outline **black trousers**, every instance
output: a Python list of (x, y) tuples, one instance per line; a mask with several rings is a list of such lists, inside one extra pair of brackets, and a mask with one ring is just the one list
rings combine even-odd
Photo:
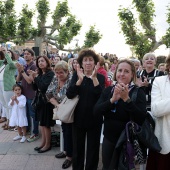
[(63, 137), (64, 139), (64, 151), (66, 151), (66, 155), (69, 157), (72, 157), (73, 147), (72, 132), (72, 123), (64, 123), (62, 122)]
[(112, 158), (115, 147), (115, 144), (111, 142), (105, 138), (103, 139), (102, 150), (102, 158), (103, 166), (103, 170), (108, 170), (111, 163)]
[[(99, 158), (100, 136), (101, 134), (101, 126), (95, 127), (91, 129), (88, 129), (80, 128), (74, 125), (74, 122), (73, 124), (73, 170), (84, 170), (84, 166), (85, 168), (85, 170), (97, 170)], [(86, 161), (85, 158), (85, 147), (86, 135), (87, 137), (86, 156)]]

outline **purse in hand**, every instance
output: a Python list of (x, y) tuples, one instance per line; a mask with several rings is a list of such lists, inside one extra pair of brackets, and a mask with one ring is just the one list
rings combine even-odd
[(79, 99), (79, 96), (78, 95), (74, 97), (75, 98), (69, 99), (66, 97), (68, 96), (65, 97), (59, 105), (59, 106), (53, 109), (53, 120), (57, 120), (58, 119), (65, 123), (72, 123), (74, 120), (74, 111)]

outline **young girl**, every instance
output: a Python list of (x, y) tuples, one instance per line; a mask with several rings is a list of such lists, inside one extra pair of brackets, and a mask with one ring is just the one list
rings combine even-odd
[(20, 142), (23, 143), (25, 142), (26, 138), (26, 126), (28, 126), (28, 124), (26, 114), (26, 97), (20, 93), (22, 93), (22, 86), (18, 84), (16, 84), (13, 86), (14, 96), (12, 96), (8, 104), (8, 106), (11, 106), (12, 108), (11, 116), (9, 125), (12, 126), (18, 126), (18, 135), (12, 139), (15, 141), (21, 139)]

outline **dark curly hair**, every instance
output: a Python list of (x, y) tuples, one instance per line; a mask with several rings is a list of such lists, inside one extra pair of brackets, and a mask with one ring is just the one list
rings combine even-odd
[(98, 61), (99, 63), (99, 56), (94, 50), (90, 49), (84, 49), (80, 51), (78, 56), (79, 56), (77, 59), (78, 64), (79, 62), (80, 67), (82, 67), (82, 62), (84, 57), (93, 57), (95, 63), (96, 65)]

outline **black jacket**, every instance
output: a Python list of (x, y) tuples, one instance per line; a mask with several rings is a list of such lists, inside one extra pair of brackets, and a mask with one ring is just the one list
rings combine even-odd
[(105, 79), (103, 75), (99, 74), (97, 74), (97, 78), (99, 82), (99, 85), (95, 87), (94, 87), (92, 79), (89, 78), (85, 76), (80, 86), (77, 86), (76, 83), (78, 78), (77, 73), (76, 71), (73, 75), (70, 86), (68, 89), (66, 94), (68, 98), (72, 98), (77, 95), (80, 97), (77, 105), (75, 109), (74, 116), (74, 124), (79, 127), (82, 128), (92, 128), (98, 124), (100, 124), (102, 121), (102, 116), (98, 117), (100, 119), (96, 119), (94, 116), (93, 111), (94, 106), (99, 98), (104, 87)]
[[(104, 117), (104, 137), (116, 145), (117, 141), (120, 136), (121, 133), (125, 128), (126, 123), (130, 121), (130, 117), (137, 123), (140, 125), (142, 124), (145, 118), (146, 108), (146, 99), (144, 90), (141, 88), (138, 90), (137, 99), (135, 103), (133, 102), (127, 103), (120, 99), (117, 104), (111, 104), (110, 99), (112, 95), (111, 91), (113, 87), (107, 87), (103, 92), (100, 98), (96, 104), (94, 110), (94, 114), (97, 115), (103, 115)], [(131, 89), (129, 96), (131, 97), (134, 89), (136, 88), (136, 86)]]

